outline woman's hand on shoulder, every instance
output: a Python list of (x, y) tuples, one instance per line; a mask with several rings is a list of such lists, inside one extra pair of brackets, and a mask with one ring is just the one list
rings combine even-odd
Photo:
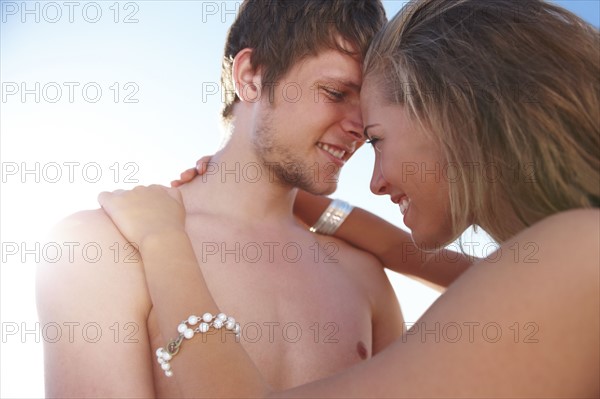
[(207, 172), (208, 165), (213, 156), (204, 156), (197, 161), (195, 167), (186, 170), (180, 174), (180, 179), (171, 181), (171, 187), (178, 187), (190, 182), (198, 175), (202, 175)]
[(99, 194), (98, 201), (104, 210), (123, 235), (131, 242), (140, 244), (149, 236), (169, 231), (185, 231), (185, 209), (183, 205), (180, 191), (175, 188), (170, 188), (158, 185), (139, 186), (131, 190), (118, 190), (111, 192), (103, 192)]

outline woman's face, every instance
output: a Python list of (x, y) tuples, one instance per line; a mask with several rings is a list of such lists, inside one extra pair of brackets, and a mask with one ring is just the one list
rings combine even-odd
[(422, 249), (433, 249), (452, 241), (451, 217), (449, 203), (449, 189), (446, 164), (435, 142), (420, 129), (418, 122), (410, 119), (404, 106), (387, 104), (376, 83), (368, 78), (364, 81), (361, 93), (361, 106), (367, 139), (371, 141), (375, 152), (375, 163), (370, 187), (372, 192), (378, 195), (388, 194), (392, 202), (398, 205), (406, 226), (410, 228), (414, 242)]

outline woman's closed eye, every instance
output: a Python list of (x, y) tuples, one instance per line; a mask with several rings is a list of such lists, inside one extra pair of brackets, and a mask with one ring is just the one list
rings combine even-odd
[(376, 151), (381, 152), (381, 143), (383, 139), (379, 138), (380, 137), (373, 136), (368, 133), (367, 129), (365, 129), (364, 134), (365, 138), (365, 142), (371, 144)]

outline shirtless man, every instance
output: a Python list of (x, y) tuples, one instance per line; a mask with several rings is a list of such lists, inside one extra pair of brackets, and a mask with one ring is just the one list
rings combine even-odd
[[(385, 19), (382, 5), (376, 0), (302, 1), (257, 1), (244, 3), (229, 35), (225, 50), (223, 80), (225, 91), (229, 93), (223, 114), (230, 130), (229, 142), (212, 160), (220, 172), (209, 174), (179, 188), (185, 211), (186, 232), (215, 301), (242, 322), (241, 343), (273, 388), (285, 389), (325, 377), (374, 355), (400, 335), (404, 326), (394, 293), (377, 259), (334, 238), (310, 233), (292, 214), (293, 202), (298, 188), (317, 194), (330, 194), (336, 189), (338, 171), (363, 141), (359, 96), (361, 81), (361, 54)], [(159, 334), (154, 308), (161, 299), (150, 298), (141, 257), (102, 210), (77, 213), (61, 223), (51, 241), (89, 244), (102, 255), (91, 258), (86, 251), (74, 251), (74, 257), (40, 267), (38, 278), (38, 306), (41, 324), (56, 323), (80, 332), (45, 345), (46, 391), (50, 397), (181, 397), (174, 380), (167, 378), (154, 357), (154, 352), (174, 337)], [(206, 380), (206, 390), (197, 396), (218, 396), (218, 382), (209, 375), (197, 375)], [(177, 309), (171, 310), (180, 320), (188, 316)], [(164, 289), (178, 290), (176, 283)], [(212, 309), (197, 309), (198, 315)]]

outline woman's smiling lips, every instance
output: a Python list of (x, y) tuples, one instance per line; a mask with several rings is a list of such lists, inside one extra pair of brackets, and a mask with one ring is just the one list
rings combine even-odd
[(400, 195), (396, 195), (391, 198), (392, 202), (399, 205), (401, 214), (405, 216), (408, 211), (410, 204), (410, 199), (406, 194), (402, 194)]

